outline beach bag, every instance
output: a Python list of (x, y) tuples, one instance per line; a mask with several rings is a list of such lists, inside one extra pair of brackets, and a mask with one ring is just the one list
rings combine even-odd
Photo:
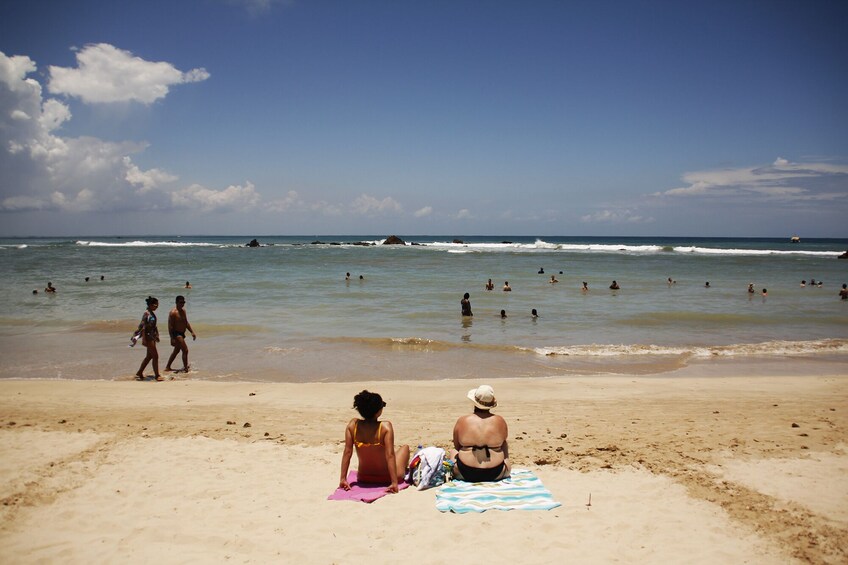
[(450, 461), (446, 459), (446, 454), (444, 449), (435, 447), (418, 448), (410, 463), (410, 470), (408, 474), (411, 478), (412, 482), (419, 490), (423, 490), (439, 486), (443, 484), (448, 480), (452, 466)]

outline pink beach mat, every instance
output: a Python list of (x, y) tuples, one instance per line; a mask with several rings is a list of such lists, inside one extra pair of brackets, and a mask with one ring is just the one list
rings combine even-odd
[[(364, 483), (357, 482), (357, 471), (350, 471), (347, 478), (351, 488), (348, 492), (339, 487), (328, 497), (328, 500), (341, 500), (358, 501), (370, 503), (388, 494), (386, 491), (388, 485), (384, 484)], [(399, 491), (407, 488), (409, 484), (401, 480), (398, 485)]]

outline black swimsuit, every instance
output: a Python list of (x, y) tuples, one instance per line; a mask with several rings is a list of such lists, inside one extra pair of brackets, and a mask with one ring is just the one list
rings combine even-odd
[(464, 481), (471, 482), (489, 482), (498, 480), (505, 466), (504, 462), (497, 466), (490, 468), (482, 468), (470, 467), (465, 464), (457, 457), (456, 464)]

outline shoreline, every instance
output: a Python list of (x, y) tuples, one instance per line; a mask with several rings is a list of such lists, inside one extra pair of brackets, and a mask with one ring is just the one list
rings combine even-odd
[[(507, 378), (516, 376), (526, 378), (633, 375), (673, 375), (707, 372), (734, 375), (738, 366), (757, 373), (765, 366), (773, 374), (842, 374), (848, 366), (848, 341), (838, 338), (711, 346), (668, 346), (637, 344), (599, 344), (536, 348), (480, 342), (447, 342), (422, 338), (294, 338), (271, 341), (250, 336), (201, 335), (198, 340), (189, 342), (192, 372), (177, 379), (237, 382), (349, 382), (365, 380), (394, 381), (412, 375), (422, 380)], [(9, 379), (130, 380), (145, 354), (140, 348), (127, 348), (128, 337), (118, 332), (55, 332), (47, 334), (28, 333), (0, 337), (5, 356), (0, 372), (0, 381)], [(172, 348), (164, 339), (159, 346), (160, 371), (168, 378), (163, 368)], [(333, 359), (344, 359), (344, 364), (334, 363)], [(179, 357), (174, 365), (182, 366)]]
[[(505, 543), (499, 559), (540, 563), (570, 558), (584, 562), (631, 561), (661, 562), (845, 562), (848, 552), (840, 543), (848, 534), (848, 380), (843, 363), (832, 364), (833, 374), (820, 377), (802, 363), (794, 364), (790, 375), (778, 375), (754, 361), (757, 372), (739, 363), (680, 369), (672, 375), (535, 377), (493, 379), (501, 413), (509, 424), (512, 464), (533, 470), (563, 505), (554, 511), (444, 515), (435, 510), (433, 491), (408, 490), (369, 505), (324, 500), (336, 485), (344, 424), (352, 415), (352, 396), (364, 387), (381, 393), (388, 404), (383, 418), (394, 422), (398, 443), (449, 446), (453, 421), (469, 409), (465, 394), (474, 384), (465, 379), (300, 383), (177, 381), (156, 384), (85, 380), (0, 380), (0, 486), (0, 541), (18, 561), (179, 561), (301, 559), (307, 562), (353, 562), (366, 553), (379, 563), (395, 562), (413, 547), (426, 547), (436, 561), (448, 560), (477, 537), (481, 523)], [(374, 524), (366, 533), (350, 524), (366, 520)]]

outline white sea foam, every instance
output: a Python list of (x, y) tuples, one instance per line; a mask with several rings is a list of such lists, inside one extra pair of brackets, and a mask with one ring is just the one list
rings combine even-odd
[(117, 243), (107, 242), (89, 241), (79, 240), (75, 242), (77, 245), (93, 247), (196, 247), (222, 247), (218, 244), (201, 242), (152, 241), (137, 240), (133, 241)]
[(747, 344), (737, 344), (718, 346), (664, 346), (637, 344), (627, 345), (608, 345), (598, 344), (555, 347), (541, 347), (532, 349), (536, 354), (549, 356), (600, 357), (642, 356), (681, 356), (699, 358), (753, 356), (800, 356), (816, 354), (837, 354), (848, 353), (848, 340), (831, 339), (827, 340), (797, 341), (776, 341)]
[(755, 249), (724, 249), (700, 247), (696, 246), (684, 247), (673, 247), (675, 252), (715, 255), (754, 255), (758, 256), (777, 255), (789, 256), (794, 255), (825, 257), (835, 257), (841, 254), (838, 252), (799, 250), (787, 250)]
[(509, 242), (493, 243), (472, 243), (432, 242), (420, 243), (422, 247), (456, 253), (510, 252), (515, 253), (552, 252), (625, 254), (655, 254), (668, 252), (690, 254), (740, 256), (766, 256), (770, 255), (793, 256), (838, 257), (841, 252), (831, 251), (793, 250), (720, 248), (693, 246), (633, 245), (591, 243), (587, 244), (565, 243), (551, 243), (538, 239), (533, 243), (513, 243)]

